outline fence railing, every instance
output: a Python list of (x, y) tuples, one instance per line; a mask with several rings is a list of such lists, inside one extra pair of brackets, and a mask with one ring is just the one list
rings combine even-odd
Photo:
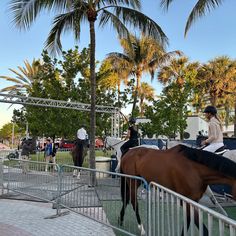
[[(135, 214), (132, 207), (128, 206), (126, 211), (124, 223), (121, 227), (118, 220), (122, 206), (120, 190), (121, 186), (121, 178), (124, 178), (125, 182), (135, 182), (135, 185), (140, 184), (143, 186), (148, 184), (142, 178), (133, 176), (124, 175), (112, 172), (95, 170), (91, 169), (66, 165), (59, 166), (51, 164), (46, 168), (47, 163), (32, 161), (11, 159), (13, 160), (4, 160), (3, 182), (5, 196), (15, 194), (23, 194), (29, 197), (40, 199), (44, 201), (52, 202), (57, 211), (57, 215), (61, 213), (61, 209), (65, 208), (76, 213), (83, 215), (94, 220), (110, 227), (116, 232), (124, 233), (126, 235), (135, 235), (140, 234), (136, 220)], [(147, 200), (147, 192), (142, 193), (140, 188), (138, 195), (139, 208), (145, 229), (147, 228), (148, 207)], [(78, 172), (80, 174), (78, 179)]]
[[(134, 186), (140, 186), (137, 192), (137, 201), (142, 222), (147, 235), (153, 236), (158, 235), (197, 235), (203, 235), (204, 224), (208, 229), (209, 235), (236, 235), (236, 221), (228, 218), (210, 209), (188, 199), (170, 190), (155, 183), (150, 183), (148, 187), (145, 180), (139, 177), (131, 176), (112, 172), (96, 170), (87, 168), (81, 168), (69, 165), (62, 165), (48, 164), (48, 168), (46, 168), (47, 163), (43, 162), (21, 160), (11, 159), (0, 163), (0, 186), (6, 195), (14, 193), (23, 194), (29, 197), (40, 199), (48, 202), (52, 202), (57, 211), (58, 216), (61, 212), (61, 209), (68, 209), (73, 212), (83, 215), (112, 228), (119, 235), (140, 235), (134, 210), (130, 203), (127, 207), (122, 227), (118, 220), (122, 206), (122, 201), (120, 191), (122, 178), (131, 186), (130, 182), (135, 182)], [(187, 231), (187, 213), (190, 213), (190, 227)], [(199, 225), (199, 231), (194, 224), (194, 218)], [(131, 194), (131, 188), (128, 193)]]
[[(153, 182), (149, 184), (149, 218), (149, 235), (155, 236), (160, 235), (175, 235), (177, 236), (182, 234), (187, 235), (206, 235), (203, 230), (207, 228), (209, 236), (213, 236), (217, 235), (222, 236), (228, 235), (233, 236), (236, 232), (236, 221), (229, 218), (195, 202), (179, 194)], [(187, 217), (188, 213), (190, 218), (190, 227), (191, 228), (187, 229)], [(199, 225), (198, 230), (194, 222), (194, 221)]]

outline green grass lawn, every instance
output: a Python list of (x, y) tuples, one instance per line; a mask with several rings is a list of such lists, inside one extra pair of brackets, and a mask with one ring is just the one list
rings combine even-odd
[[(126, 209), (124, 219), (123, 225), (121, 228), (118, 224), (118, 219), (122, 205), (121, 201), (102, 201), (103, 209), (105, 212), (110, 224), (117, 227), (127, 231), (135, 235), (140, 235), (140, 231), (139, 231), (135, 214), (131, 205), (131, 204), (128, 205)], [(146, 231), (146, 222), (147, 218), (146, 207), (146, 202), (140, 199), (139, 204), (139, 210), (142, 222), (144, 225)], [(115, 235), (118, 236), (123, 236), (128, 235), (118, 230), (114, 230)]]
[[(153, 228), (155, 224), (156, 229), (155, 234), (153, 231), (151, 235), (159, 235), (157, 234), (169, 235), (169, 230), (174, 224), (175, 230), (175, 235), (177, 235), (177, 215), (176, 211), (172, 212), (167, 210), (167, 206), (165, 203), (163, 209), (160, 204), (160, 217), (156, 216), (156, 221), (152, 222)], [(109, 221), (111, 225), (119, 227), (118, 224), (118, 219), (120, 212), (122, 206), (121, 201), (102, 201), (103, 208)], [(140, 235), (140, 231), (138, 229), (137, 224), (136, 217), (132, 208), (131, 204), (129, 204), (126, 209), (123, 226), (121, 228), (135, 235)], [(139, 212), (146, 231), (146, 223), (147, 218), (146, 205), (147, 204), (145, 200), (139, 200)], [(236, 207), (226, 207), (225, 209), (229, 215), (229, 218), (236, 219)], [(213, 222), (213, 226), (212, 235), (216, 236), (219, 235), (219, 230), (218, 221), (214, 219)], [(183, 223), (183, 213), (184, 212), (180, 211), (180, 231), (182, 231)], [(125, 234), (117, 230), (113, 230), (117, 236), (123, 236), (127, 234)], [(206, 227), (208, 222), (207, 214), (203, 213), (203, 217)], [(229, 227), (226, 226), (224, 230), (224, 236), (229, 235)], [(164, 232), (163, 232), (161, 228), (162, 222), (161, 217), (162, 219), (164, 215)], [(199, 233), (198, 229), (194, 226), (195, 235), (198, 235)], [(153, 214), (157, 214), (157, 208), (156, 210), (152, 207)], [(158, 225), (160, 226), (160, 230), (158, 233), (157, 229)], [(168, 220), (171, 222), (168, 224)], [(163, 213), (164, 208), (164, 214)], [(169, 220), (168, 216), (169, 214)], [(159, 218), (159, 223), (158, 221)]]
[[(72, 157), (70, 151), (62, 151), (58, 150), (56, 154), (56, 163), (60, 165), (64, 164), (69, 165), (74, 165), (73, 162)], [(31, 154), (30, 157), (32, 161), (34, 161), (45, 162), (44, 153), (45, 152), (38, 152), (35, 154)], [(96, 157), (101, 156), (103, 156), (110, 157), (112, 153), (113, 152), (109, 152), (111, 151), (105, 153), (101, 150), (96, 150), (95, 153)], [(83, 165), (83, 167), (89, 167), (89, 152), (85, 157)]]

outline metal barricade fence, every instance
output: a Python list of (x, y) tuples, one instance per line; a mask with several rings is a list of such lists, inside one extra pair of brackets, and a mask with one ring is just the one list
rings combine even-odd
[[(236, 222), (214, 211), (195, 202), (153, 182), (147, 186), (147, 182), (142, 178), (110, 172), (78, 167), (67, 165), (60, 166), (52, 164), (48, 164), (48, 168), (46, 168), (47, 163), (12, 159), (0, 163), (0, 181), (4, 190), (7, 190), (8, 194), (17, 193), (23, 194), (31, 197), (54, 203), (57, 209), (57, 214), (60, 214), (61, 209), (65, 208), (76, 213), (81, 214), (94, 220), (113, 228), (114, 232), (119, 235), (123, 233), (126, 235), (140, 235), (133, 207), (129, 203), (126, 209), (123, 225), (119, 224), (118, 220), (122, 206), (121, 193), (120, 194), (121, 182), (121, 178), (125, 179), (126, 184), (134, 183), (135, 188), (139, 185), (137, 201), (139, 205), (139, 211), (143, 225), (147, 235), (153, 236), (172, 235), (190, 235), (203, 235), (203, 224), (205, 224), (209, 231), (209, 235), (229, 235), (231, 236), (236, 235)], [(194, 224), (194, 219), (197, 210), (199, 216), (198, 220), (199, 226), (199, 231)], [(187, 231), (187, 213), (189, 210), (191, 220), (189, 229)]]
[(58, 165), (43, 163), (45, 162), (39, 162), (24, 160), (11, 159), (9, 160), (5, 160), (3, 164), (4, 166), (2, 178), (3, 186), (4, 190), (6, 190), (8, 196), (10, 195), (14, 198), (17, 194), (21, 194), (25, 195), (34, 199), (38, 199), (50, 202), (56, 203), (58, 215), (60, 210), (58, 202), (60, 194), (59, 191), (60, 190), (59, 185), (59, 173), (60, 169)]
[[(83, 215), (108, 226), (113, 228), (114, 232), (122, 232), (128, 235), (136, 235), (140, 234), (137, 223), (135, 213), (130, 203), (126, 209), (123, 225), (120, 227), (118, 220), (122, 206), (121, 193), (120, 194), (121, 182), (121, 178), (124, 178), (127, 183), (133, 182), (136, 187), (139, 183), (142, 186), (147, 185), (146, 181), (143, 178), (110, 172), (72, 166), (67, 165), (63, 165), (61, 173), (61, 196), (60, 203), (62, 208), (66, 208), (72, 211)], [(147, 215), (148, 217), (147, 209), (148, 205), (147, 200), (147, 192), (143, 193), (141, 187), (138, 192), (138, 198), (139, 210), (144, 228), (147, 229)], [(92, 180), (94, 176), (96, 176), (94, 184)], [(130, 193), (131, 189), (129, 189)]]
[[(215, 236), (217, 235), (222, 236), (229, 235), (231, 236), (236, 235), (236, 221), (235, 221), (216, 212), (193, 201), (162, 186), (153, 182), (149, 183), (149, 206), (148, 210), (149, 214), (149, 235), (151, 236), (174, 235), (172, 236), (184, 235), (203, 235), (203, 229), (205, 224), (208, 230), (209, 236)], [(190, 214), (190, 226), (187, 231), (187, 212), (191, 213)], [(197, 217), (197, 221), (199, 225), (199, 231), (194, 224), (194, 217)], [(199, 216), (198, 218), (197, 213)]]

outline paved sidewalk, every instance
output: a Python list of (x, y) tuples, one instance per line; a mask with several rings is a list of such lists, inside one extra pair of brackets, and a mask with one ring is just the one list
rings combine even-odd
[(46, 203), (23, 201), (0, 199), (0, 236), (85, 236), (89, 235), (96, 236), (114, 236), (112, 229), (85, 217), (71, 212), (67, 215), (66, 215), (52, 219), (43, 219), (56, 214), (56, 210), (52, 208), (52, 203)]

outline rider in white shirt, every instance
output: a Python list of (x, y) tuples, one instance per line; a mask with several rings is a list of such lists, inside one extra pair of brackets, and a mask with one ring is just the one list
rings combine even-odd
[(87, 132), (84, 127), (83, 125), (77, 132), (77, 138), (80, 140), (86, 140), (88, 137)]
[(223, 140), (222, 125), (218, 117), (217, 116), (217, 111), (215, 107), (213, 106), (207, 106), (204, 111), (205, 115), (205, 116), (209, 122), (208, 134), (208, 138), (201, 143), (203, 145), (207, 145), (203, 150), (211, 152), (215, 152), (218, 149), (224, 146)]

